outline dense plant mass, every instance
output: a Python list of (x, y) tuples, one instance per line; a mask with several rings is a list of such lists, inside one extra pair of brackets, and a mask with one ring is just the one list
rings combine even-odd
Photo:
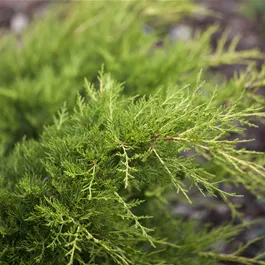
[[(24, 47), (19, 49), (15, 38), (3, 39), (0, 43), (0, 54), (1, 58), (0, 69), (0, 151), (5, 152), (12, 149), (15, 143), (25, 135), (29, 137), (37, 138), (44, 125), (51, 124), (53, 116), (66, 100), (69, 109), (73, 108), (77, 90), (82, 91), (84, 76), (95, 83), (97, 74), (103, 63), (106, 71), (111, 73), (119, 82), (126, 82), (126, 93), (131, 95), (140, 94), (149, 94), (159, 88), (166, 87), (170, 84), (186, 85), (195, 83), (199, 71), (219, 64), (246, 63), (253, 57), (261, 57), (260, 53), (254, 50), (236, 52), (237, 37), (226, 52), (224, 48), (226, 36), (221, 39), (215, 52), (211, 51), (210, 44), (211, 35), (216, 29), (215, 26), (203, 33), (197, 32), (194, 37), (185, 42), (181, 41), (173, 42), (161, 33), (161, 26), (166, 27), (167, 23), (199, 9), (195, 4), (188, 1), (170, 1), (166, 4), (159, 1), (150, 2), (142, 1), (114, 1), (108, 4), (104, 1), (92, 1), (88, 4), (79, 2), (61, 10), (61, 20), (55, 23), (57, 13), (52, 12), (47, 18), (39, 22), (28, 32), (24, 36)], [(234, 82), (229, 90), (225, 90), (230, 96), (238, 92)], [(157, 42), (164, 43), (162, 47), (156, 46)]]
[[(195, 220), (184, 221), (171, 213), (168, 205), (167, 192), (172, 191), (192, 202), (189, 190), (193, 185), (204, 195), (218, 196), (226, 201), (231, 196), (239, 196), (221, 190), (219, 183), (243, 185), (260, 197), (264, 192), (264, 170), (258, 153), (235, 148), (240, 140), (228, 140), (230, 135), (243, 133), (245, 125), (253, 126), (252, 121), (255, 117), (264, 117), (261, 106), (262, 100), (251, 92), (241, 88), (258, 87), (263, 83), (264, 70), (257, 74), (249, 60), (261, 54), (257, 51), (235, 52), (236, 40), (225, 50), (226, 35), (221, 39), (215, 51), (210, 50), (210, 40), (214, 27), (189, 40), (173, 42), (163, 35), (164, 29), (175, 16), (182, 16), (199, 9), (190, 2), (118, 2), (93, 1), (89, 4), (79, 3), (71, 4), (71, 15), (64, 7), (59, 13), (61, 18), (55, 23), (54, 13), (25, 34), (25, 47), (17, 50), (14, 39), (5, 39), (1, 48), (0, 77), (0, 139), (1, 151), (0, 184), (0, 264), (22, 265), (27, 264), (59, 265), (132, 264), (176, 265), (219, 264), (225, 260), (245, 264), (265, 264), (263, 261), (238, 256), (245, 247), (232, 254), (222, 254), (218, 248), (218, 243), (230, 240), (247, 225), (227, 225), (216, 228), (204, 227)], [(215, 78), (210, 78), (208, 68), (234, 62), (249, 65), (249, 69), (216, 88)], [(205, 83), (200, 81), (203, 77), (212, 80)], [(163, 43), (162, 48), (155, 45), (158, 41)], [(144, 30), (148, 24), (148, 32)]]
[[(163, 97), (164, 90), (148, 99), (120, 96), (122, 86), (113, 81), (110, 76), (100, 74), (100, 90), (86, 84), (86, 98), (79, 96), (74, 115), (68, 115), (65, 106), (59, 113), (54, 124), (46, 129), (39, 142), (33, 141), (20, 143), (6, 160), (6, 170), (2, 173), (4, 186), (9, 185), (11, 178), (16, 186), (1, 191), (1, 242), (2, 250), (1, 259), (8, 264), (196, 264), (200, 263), (211, 264), (216, 260), (228, 257), (216, 254), (215, 250), (207, 252), (213, 243), (221, 239), (227, 239), (241, 228), (228, 226), (210, 232), (204, 231), (196, 233), (194, 226), (191, 222), (185, 224), (171, 216), (163, 199), (164, 193), (172, 188), (189, 198), (186, 192), (188, 183), (183, 182), (183, 177), (197, 186), (201, 191), (226, 197), (229, 195), (220, 190), (217, 185), (220, 180), (200, 166), (196, 160), (197, 155), (211, 156), (229, 172), (234, 172), (239, 182), (250, 182), (256, 188), (260, 187), (259, 181), (251, 177), (253, 173), (261, 171), (258, 166), (237, 157), (243, 152), (232, 147), (234, 143), (222, 139), (225, 133), (239, 131), (232, 123), (235, 119), (245, 123), (245, 117), (257, 114), (255, 108), (250, 108), (240, 114), (235, 111), (236, 105), (230, 108), (217, 108), (214, 97), (206, 104), (196, 104), (198, 92), (196, 88), (193, 93), (187, 86), (181, 89), (171, 87)], [(198, 154), (188, 158), (183, 157), (181, 153), (194, 148)]]

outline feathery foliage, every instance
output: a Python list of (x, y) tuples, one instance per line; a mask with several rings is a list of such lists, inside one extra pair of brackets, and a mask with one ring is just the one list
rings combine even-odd
[[(254, 179), (251, 175), (260, 170), (258, 166), (238, 157), (243, 151), (232, 148), (234, 141), (222, 140), (226, 132), (236, 132), (240, 130), (232, 123), (236, 120), (244, 124), (248, 116), (262, 115), (253, 107), (241, 112), (236, 112), (236, 104), (228, 108), (216, 108), (215, 94), (208, 103), (196, 104), (199, 86), (192, 90), (188, 87), (168, 89), (167, 94), (160, 91), (148, 99), (121, 96), (122, 86), (114, 81), (109, 75), (100, 73), (100, 89), (96, 89), (86, 82), (86, 97), (78, 96), (74, 114), (69, 115), (65, 107), (58, 113), (53, 125), (46, 128), (39, 142), (34, 140), (25, 141), (18, 145), (5, 162), (5, 170), (2, 174), (0, 233), (1, 258), (2, 264), (196, 264), (217, 264), (219, 260), (245, 261), (242, 257), (219, 254), (213, 245), (220, 240), (228, 240), (244, 227), (227, 225), (211, 231), (203, 229), (197, 233), (193, 222), (183, 222), (179, 219), (174, 219), (163, 200), (163, 194), (168, 190), (173, 189), (184, 194), (189, 199), (187, 192), (189, 183), (183, 182), (183, 177), (191, 182), (203, 193), (218, 194), (225, 197), (230, 195), (218, 188), (218, 183), (222, 181), (202, 167), (197, 160), (198, 155), (212, 156), (226, 170), (235, 175), (234, 182), (244, 183)], [(183, 152), (195, 148), (197, 154), (188, 158), (183, 156)], [(246, 258), (245, 265), (255, 261)], [(14, 180), (14, 185), (10, 187), (10, 179)], [(253, 184), (253, 188), (259, 188), (258, 180), (257, 185)]]
[[(122, 1), (114, 2), (93, 1), (73, 3), (60, 11), (60, 17), (55, 21), (56, 12), (39, 22), (24, 35), (24, 47), (17, 49), (16, 42), (12, 37), (1, 41), (0, 52), (0, 146), (1, 150), (0, 185), (0, 264), (22, 265), (27, 264), (60, 265), (133, 264), (176, 265), (219, 264), (225, 260), (245, 264), (265, 264), (263, 261), (237, 256), (244, 250), (244, 246), (234, 253), (225, 255), (219, 252), (218, 245), (221, 241), (229, 241), (247, 225), (227, 225), (217, 228), (203, 227), (194, 220), (184, 221), (170, 212), (166, 195), (168, 191), (174, 191), (177, 196), (183, 195), (191, 202), (189, 191), (193, 185), (204, 195), (221, 196), (225, 201), (230, 196), (238, 196), (220, 190), (220, 183), (242, 184), (258, 196), (264, 193), (264, 171), (262, 166), (252, 161), (260, 154), (234, 148), (239, 140), (226, 140), (230, 134), (243, 132), (243, 125), (252, 125), (251, 120), (256, 117), (264, 117), (262, 110), (262, 100), (249, 91), (242, 92), (242, 88), (261, 87), (264, 71), (258, 73), (252, 69), (215, 89), (213, 82), (201, 83), (201, 79), (208, 77), (209, 69), (220, 65), (238, 63), (250, 65), (252, 58), (264, 56), (256, 50), (239, 52), (235, 50), (238, 37), (225, 49), (226, 33), (221, 39), (215, 52), (210, 47), (210, 38), (216, 27), (212, 27), (203, 33), (197, 32), (190, 40), (173, 42), (163, 34), (165, 27), (174, 20), (198, 10), (198, 6), (188, 1)], [(101, 72), (97, 80), (97, 74), (102, 64), (111, 75)], [(90, 81), (83, 85), (84, 76)], [(162, 48), (155, 44), (163, 42)]]
[[(23, 36), (25, 46), (21, 49), (17, 48), (16, 38), (12, 37), (1, 40), (0, 47), (1, 62), (0, 67), (0, 146), (3, 153), (8, 151), (24, 136), (37, 138), (44, 125), (51, 124), (53, 116), (66, 100), (70, 111), (74, 106), (76, 91), (82, 91), (84, 76), (96, 83), (96, 76), (98, 71), (103, 63), (107, 72), (111, 73), (116, 80), (126, 83), (126, 93), (131, 95), (140, 94), (149, 94), (159, 88), (174, 84), (184, 85), (189, 84), (195, 84), (197, 74), (202, 68), (206, 74), (209, 67), (225, 64), (238, 63), (247, 64), (251, 58), (263, 56), (256, 50), (235, 52), (237, 38), (226, 51), (225, 46), (226, 35), (221, 39), (215, 52), (211, 50), (210, 43), (212, 33), (216, 30), (215, 26), (203, 33), (197, 32), (194, 37), (185, 42), (181, 41), (173, 42), (166, 36), (160, 34), (161, 26), (178, 19), (193, 12), (197, 12), (200, 8), (190, 1), (114, 1), (110, 2), (100, 1), (80, 2), (80, 1), (60, 10), (61, 18), (56, 20), (57, 12), (53, 12), (43, 20), (39, 22)], [(156, 46), (158, 42), (163, 44), (163, 48)]]

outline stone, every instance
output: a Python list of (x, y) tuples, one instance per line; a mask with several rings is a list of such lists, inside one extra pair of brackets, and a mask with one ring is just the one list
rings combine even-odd
[(27, 28), (29, 23), (29, 19), (27, 15), (21, 12), (18, 13), (12, 17), (11, 22), (11, 29), (14, 33), (19, 34), (21, 33)]

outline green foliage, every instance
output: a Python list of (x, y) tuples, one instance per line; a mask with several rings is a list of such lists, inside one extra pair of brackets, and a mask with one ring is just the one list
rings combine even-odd
[[(221, 240), (229, 240), (245, 226), (226, 226), (213, 230), (202, 228), (198, 233), (193, 222), (184, 222), (180, 219), (175, 219), (170, 213), (163, 198), (166, 191), (172, 189), (182, 193), (189, 199), (187, 192), (188, 186), (181, 180), (180, 175), (190, 180), (202, 193), (206, 192), (226, 197), (230, 195), (219, 189), (217, 184), (222, 181), (202, 167), (197, 160), (198, 155), (213, 156), (227, 172), (235, 174), (234, 181), (239, 183), (254, 179), (251, 174), (260, 170), (257, 165), (237, 157), (244, 151), (232, 148), (236, 141), (223, 140), (223, 136), (230, 132), (238, 132), (239, 128), (234, 125), (235, 120), (245, 123), (248, 116), (261, 115), (254, 106), (238, 113), (236, 103), (228, 108), (217, 108), (214, 95), (208, 103), (197, 104), (199, 82), (196, 89), (171, 87), (166, 93), (159, 91), (148, 99), (122, 96), (121, 92), (123, 88), (109, 76), (101, 74), (99, 79), (100, 87), (98, 90), (86, 82), (86, 97), (78, 96), (74, 114), (69, 115), (64, 106), (58, 114), (53, 125), (46, 128), (39, 141), (23, 141), (5, 160), (5, 169), (2, 173), (2, 188), (0, 194), (0, 240), (2, 264), (157, 264), (218, 264), (219, 260), (239, 261), (246, 265), (256, 261), (250, 259), (229, 255), (218, 254), (218, 249), (213, 245)], [(188, 158), (182, 156), (183, 152), (196, 148), (196, 155)], [(10, 187), (10, 179), (15, 182)]]
[[(23, 36), (24, 45), (23, 49), (18, 49), (16, 39), (12, 37), (1, 40), (0, 49), (1, 62), (0, 67), (0, 146), (2, 153), (11, 150), (16, 142), (22, 139), (25, 134), (29, 137), (37, 138), (44, 125), (51, 124), (53, 116), (65, 101), (70, 111), (74, 106), (76, 91), (83, 91), (83, 77), (97, 83), (96, 76), (98, 71), (103, 63), (106, 71), (111, 73), (119, 82), (126, 82), (126, 93), (131, 95), (140, 94), (149, 94), (159, 88), (174, 84), (184, 85), (189, 84), (195, 84), (197, 73), (202, 69), (207, 73), (207, 68), (224, 64), (238, 63), (247, 64), (251, 58), (262, 56), (256, 50), (235, 52), (236, 41), (232, 43), (227, 51), (223, 48), (227, 36), (222, 38), (215, 53), (211, 50), (210, 43), (211, 35), (216, 29), (215, 26), (203, 33), (197, 32), (194, 37), (186, 42), (180, 41), (174, 43), (161, 33), (161, 25), (163, 29), (168, 23), (201, 9), (189, 1), (170, 1), (166, 2), (156, 1), (114, 1), (110, 2), (100, 1), (79, 2), (61, 10), (59, 20), (57, 12), (53, 12), (43, 20), (39, 22)], [(157, 47), (156, 42), (162, 42), (164, 47)], [(149, 31), (144, 30), (148, 25)]]
[[(220, 190), (220, 183), (242, 184), (258, 196), (264, 193), (264, 171), (262, 166), (254, 162), (260, 159), (258, 153), (235, 149), (240, 140), (227, 140), (227, 136), (234, 133), (242, 133), (244, 125), (254, 126), (250, 121), (256, 117), (265, 117), (261, 107), (264, 102), (249, 90), (242, 92), (242, 88), (258, 88), (263, 85), (264, 69), (259, 73), (251, 68), (251, 59), (264, 56), (257, 50), (236, 52), (237, 37), (226, 49), (227, 31), (221, 39), (215, 51), (210, 48), (210, 40), (215, 26), (202, 33), (197, 32), (191, 40), (173, 42), (163, 34), (170, 23), (198, 10), (198, 6), (188, 1), (123, 1), (119, 2), (92, 1), (73, 3), (59, 12), (53, 12), (24, 35), (24, 48), (16, 48), (16, 40), (11, 37), (2, 40), (0, 51), (0, 146), (1, 150), (0, 183), (0, 264), (21, 265), (25, 264), (62, 265), (129, 264), (180, 265), (217, 264), (227, 261), (249, 264), (265, 264), (264, 262), (239, 256), (244, 246), (234, 253), (225, 255), (219, 252), (218, 246), (221, 242), (230, 240), (247, 225), (226, 225), (215, 229), (199, 226), (196, 221), (183, 221), (180, 217), (172, 215), (167, 203), (167, 191), (174, 191), (177, 197), (181, 195), (191, 202), (190, 189), (193, 185), (204, 195), (218, 196), (227, 201), (228, 196), (237, 196)], [(216, 88), (214, 82), (200, 83), (201, 78), (209, 77), (209, 69), (224, 64), (247, 64), (250, 69)], [(102, 65), (111, 75), (100, 73), (99, 79), (96, 74)], [(162, 48), (157, 46), (156, 42), (163, 42)]]

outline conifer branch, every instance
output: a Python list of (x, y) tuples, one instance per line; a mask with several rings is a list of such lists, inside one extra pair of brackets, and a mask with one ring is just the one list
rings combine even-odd
[(116, 251), (118, 250), (113, 249), (106, 244), (104, 243), (105, 242), (96, 238), (86, 229), (84, 229), (85, 234), (87, 235), (87, 239), (91, 240), (92, 239), (96, 244), (101, 246), (102, 248), (106, 250), (109, 255), (119, 264), (124, 264), (129, 265), (130, 263), (130, 261), (123, 255), (119, 254), (119, 252), (123, 253), (122, 252), (121, 250)]
[(66, 106), (66, 102), (64, 102), (64, 104), (60, 111), (58, 113), (58, 118), (54, 117), (54, 123), (56, 124), (57, 130), (61, 130), (60, 129), (62, 125), (66, 120), (68, 116), (68, 111)]
[(128, 155), (126, 149), (126, 147), (122, 142), (121, 147), (123, 151), (123, 155), (122, 153), (121, 156), (124, 157), (125, 161), (121, 163), (125, 166), (125, 170), (120, 170), (125, 172), (124, 184), (125, 182), (125, 189), (128, 188), (129, 184), (129, 180), (130, 178), (134, 178), (133, 175), (130, 174), (130, 171), (134, 170), (136, 169), (134, 169), (129, 165), (129, 161), (130, 159)]
[(159, 155), (156, 150), (153, 146), (151, 146), (151, 150), (153, 151), (160, 162), (164, 167), (169, 175), (170, 175), (171, 179), (172, 182), (177, 189), (177, 192), (181, 191), (186, 198), (189, 202), (189, 203), (193, 203), (192, 202), (187, 194), (187, 191), (185, 190), (181, 187), (181, 183), (178, 183), (175, 178), (174, 176), (167, 166), (163, 160)]
[[(254, 239), (249, 241), (245, 244), (241, 244), (241, 246), (239, 246), (237, 250), (232, 253), (231, 254), (235, 256), (240, 255), (244, 251), (251, 245), (255, 243), (264, 239), (264, 236), (260, 237), (258, 237)], [(257, 257), (256, 258), (257, 260)]]
[(96, 172), (96, 168), (97, 164), (96, 159), (93, 163), (93, 166), (91, 170), (90, 168), (89, 173), (92, 169), (92, 175), (89, 185), (88, 183), (88, 186), (85, 186), (82, 190), (84, 193), (87, 190), (89, 190), (89, 200), (93, 199), (92, 198), (92, 188), (95, 177)]
[[(264, 168), (260, 165), (257, 164), (250, 161), (243, 160), (237, 157), (239, 154), (246, 153), (254, 154), (251, 152), (243, 150), (235, 150), (232, 146), (232, 148), (228, 146), (233, 145), (234, 145), (236, 141), (220, 140), (221, 141), (215, 140), (201, 140), (204, 142), (210, 145), (208, 147), (204, 145), (198, 143), (192, 140), (186, 139), (188, 138), (178, 137), (165, 137), (161, 138), (157, 137), (153, 137), (150, 141), (183, 141), (187, 143), (191, 146), (200, 148), (206, 151), (214, 156), (218, 159), (222, 158), (217, 156), (220, 155), (226, 159), (230, 164), (234, 166), (235, 170), (239, 173), (244, 174), (246, 174), (246, 169), (250, 169), (253, 173), (254, 172), (263, 177), (265, 176), (265, 172)], [(222, 150), (216, 150), (215, 145), (217, 144), (224, 144), (224, 146)], [(262, 179), (257, 179), (256, 181), (261, 183), (262, 185)], [(210, 159), (212, 159), (206, 154), (205, 158)], [(236, 142), (240, 142), (239, 140)]]
[(214, 259), (214, 260), (225, 261), (233, 262), (247, 265), (256, 264), (261, 265), (265, 265), (265, 261), (259, 260), (255, 258), (249, 258), (240, 256), (236, 256), (232, 254), (224, 254), (209, 252), (201, 252), (200, 254), (201, 256)]
[(114, 194), (118, 199), (119, 203), (121, 203), (123, 205), (124, 209), (127, 213), (129, 218), (133, 219), (135, 223), (135, 228), (137, 228), (139, 227), (142, 232), (143, 236), (146, 237), (152, 246), (155, 247), (154, 242), (153, 244), (152, 238), (148, 233), (148, 231), (152, 231), (152, 230), (145, 227), (141, 225), (142, 224), (138, 221), (139, 217), (135, 216), (130, 209), (127, 204), (120, 196), (116, 191)]
[(73, 236), (75, 237), (73, 241), (67, 244), (66, 245), (67, 248), (68, 246), (72, 245), (72, 249), (67, 253), (66, 252), (66, 256), (70, 255), (70, 259), (67, 265), (73, 265), (74, 263), (74, 257), (76, 249), (80, 251), (82, 250), (77, 246), (77, 245), (79, 234), (80, 226), (78, 226), (77, 229), (76, 233)]

